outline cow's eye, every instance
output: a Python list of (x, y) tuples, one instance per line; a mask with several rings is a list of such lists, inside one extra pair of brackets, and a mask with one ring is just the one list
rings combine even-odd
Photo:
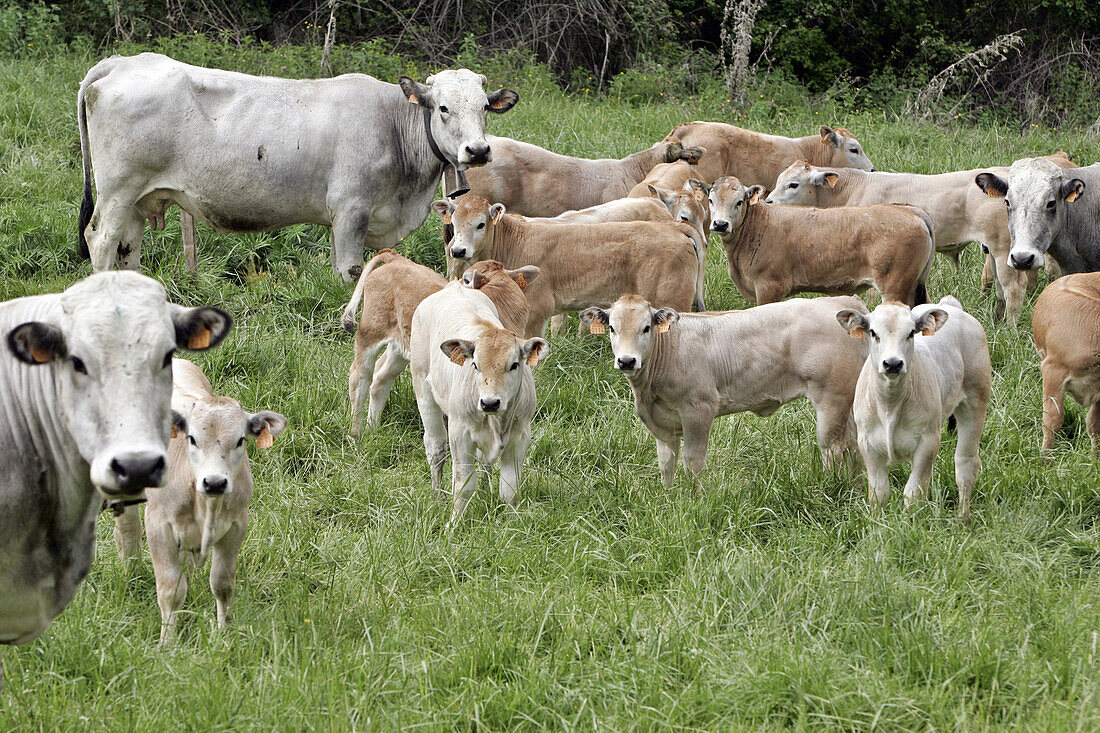
[(236, 444), (238, 448), (244, 445), (246, 439), (242, 436)]
[(473, 369), (477, 372), (480, 372), (480, 370), (477, 363), (476, 362), (472, 362)]
[(879, 338), (875, 331), (871, 329), (868, 330), (868, 331), (871, 337), (877, 341)]
[(649, 333), (651, 329), (652, 328), (648, 325), (646, 325), (643, 330), (643, 333)]
[(799, 185), (797, 182), (793, 182), (788, 185), (789, 190), (790, 189), (797, 189)]
[(509, 369), (511, 371), (517, 369), (519, 365), (518, 361), (512, 364)]
[(915, 329), (909, 334), (908, 338), (913, 338), (919, 331), (916, 329)]
[(447, 107), (448, 106), (443, 105), (439, 106), (439, 108), (440, 113), (447, 114), (449, 111)]
[(851, 152), (854, 154), (858, 154), (859, 152), (858, 148), (852, 147), (854, 148), (850, 148), (850, 152)]
[(1046, 207), (1047, 210), (1052, 211), (1054, 210), (1056, 206), (1056, 202), (1052, 199), (1047, 202)]
[(742, 206), (743, 201), (742, 200), (738, 200), (736, 203), (736, 207), (738, 207)]
[(1011, 204), (1010, 202), (1006, 197), (1005, 202), (1006, 208), (1011, 209)]
[(614, 334), (615, 332), (615, 330), (609, 323), (607, 327), (608, 327), (609, 333)]
[(75, 356), (71, 356), (70, 358), (74, 371), (80, 374), (88, 374), (87, 369), (85, 364), (80, 358)]
[(175, 353), (175, 349), (172, 349), (167, 352), (162, 365), (162, 369), (166, 368), (170, 368), (172, 364), (172, 360)]
[(193, 436), (189, 434), (187, 437), (190, 444), (197, 447), (197, 443)]
[(481, 222), (477, 225), (476, 229), (480, 230), (485, 228), (485, 224), (484, 222)]

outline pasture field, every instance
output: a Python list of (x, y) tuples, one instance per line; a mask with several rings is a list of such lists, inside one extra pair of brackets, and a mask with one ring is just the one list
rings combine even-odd
[[(980, 251), (970, 247), (958, 272), (939, 258), (929, 288), (933, 298), (954, 293), (988, 330), (995, 374), (971, 530), (954, 520), (953, 435), (946, 434), (934, 475), (933, 502), (908, 516), (901, 508), (902, 471), (895, 471), (891, 507), (877, 519), (867, 514), (865, 480), (821, 469), (808, 402), (789, 405), (767, 420), (744, 414), (717, 421), (698, 494), (682, 472), (669, 492), (660, 486), (653, 440), (634, 415), (628, 385), (613, 369), (607, 337), (561, 335), (536, 373), (539, 404), (518, 512), (503, 507), (485, 484), (452, 537), (443, 532), (450, 501), (430, 493), (420, 424), (407, 373), (399, 380), (380, 429), (357, 442), (350, 441), (346, 379), (353, 345), (338, 320), (351, 289), (330, 273), (327, 229), (303, 226), (263, 235), (219, 235), (199, 226), (199, 273), (185, 271), (174, 213), (165, 232), (145, 233), (145, 272), (163, 282), (177, 303), (221, 305), (238, 323), (224, 345), (198, 358), (218, 393), (289, 416), (291, 426), (269, 451), (252, 451), (256, 485), (249, 538), (242, 549), (234, 629), (219, 634), (205, 576), (194, 577), (176, 648), (161, 650), (152, 569), (147, 557), (131, 571), (117, 560), (108, 515), (101, 517), (99, 557), (73, 603), (37, 642), (0, 651), (6, 678), (0, 697), (0, 730), (497, 730), (508, 729), (707, 730), (805, 728), (900, 730), (991, 729), (1097, 730), (1100, 723), (1100, 486), (1077, 405), (1049, 465), (1039, 462), (1041, 380), (1029, 328), (1032, 294), (1019, 331), (992, 322), (992, 296), (979, 291)], [(74, 255), (81, 176), (74, 108), (77, 83), (96, 58), (75, 54), (44, 61), (0, 62), (0, 298), (60, 290), (91, 269)], [(1032, 152), (1065, 149), (1082, 164), (1100, 159), (1100, 143), (1080, 130), (1021, 130), (1012, 125), (944, 131), (874, 114), (770, 113), (764, 107), (741, 124), (770, 132), (803, 136), (825, 121), (853, 129), (879, 169), (936, 172), (1007, 162)], [(522, 95), (514, 111), (489, 121), (489, 130), (580, 156), (619, 156), (651, 144), (682, 120), (731, 118), (711, 101), (634, 106), (562, 93), (497, 74)], [(706, 302), (713, 310), (746, 308), (728, 278), (720, 245), (711, 241)], [(402, 248), (416, 259), (441, 268), (442, 250), (435, 215)]]

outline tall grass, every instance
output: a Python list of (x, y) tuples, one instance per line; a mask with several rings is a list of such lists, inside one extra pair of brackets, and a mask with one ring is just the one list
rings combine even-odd
[[(483, 489), (453, 536), (445, 535), (446, 500), (430, 495), (418, 416), (407, 375), (400, 379), (379, 430), (350, 442), (345, 380), (352, 347), (337, 320), (349, 291), (329, 271), (327, 230), (306, 225), (262, 235), (221, 235), (199, 227), (199, 273), (184, 270), (175, 216), (165, 232), (146, 232), (143, 260), (178, 302), (221, 304), (238, 318), (226, 344), (198, 359), (218, 392), (289, 416), (291, 425), (271, 450), (252, 453), (256, 484), (249, 538), (242, 549), (236, 628), (219, 634), (204, 576), (194, 577), (177, 648), (161, 650), (151, 565), (124, 568), (110, 543), (111, 519), (102, 518), (99, 557), (72, 605), (34, 645), (0, 650), (7, 680), (0, 697), (0, 729), (381, 730), (420, 726), (430, 729), (727, 729), (791, 727), (895, 730), (1025, 728), (1091, 730), (1100, 725), (1097, 635), (1100, 628), (1100, 495), (1081, 410), (1075, 406), (1051, 463), (1039, 463), (1041, 380), (1030, 334), (993, 323), (991, 298), (977, 289), (980, 254), (968, 249), (958, 272), (939, 260), (930, 285), (934, 297), (953, 292), (988, 328), (994, 367), (994, 390), (971, 531), (955, 522), (949, 434), (936, 464), (934, 502), (907, 516), (900, 509), (901, 472), (894, 472), (895, 498), (883, 517), (867, 516), (864, 483), (820, 468), (808, 404), (792, 403), (767, 420), (743, 414), (716, 422), (698, 494), (683, 475), (671, 491), (660, 488), (653, 441), (634, 416), (627, 385), (613, 370), (605, 338), (560, 336), (536, 374), (540, 405), (519, 508), (511, 512)], [(75, 224), (81, 181), (74, 107), (76, 85), (93, 58), (75, 54), (42, 61), (0, 62), (0, 298), (60, 290), (91, 270), (75, 257)], [(824, 121), (854, 129), (880, 169), (934, 172), (1007, 162), (1030, 152), (1063, 149), (1085, 164), (1100, 157), (1100, 145), (1075, 130), (960, 128), (948, 133), (871, 113), (838, 118), (823, 111), (778, 112), (763, 105), (744, 123), (776, 134), (808, 134)], [(490, 123), (491, 131), (583, 156), (619, 156), (650, 144), (682, 120), (724, 118), (715, 99), (645, 106), (561, 95), (525, 71), (496, 79), (520, 89), (521, 104)], [(707, 305), (717, 309), (746, 307), (727, 278), (720, 247), (710, 248)], [(416, 259), (440, 267), (439, 221), (432, 218), (402, 245)]]

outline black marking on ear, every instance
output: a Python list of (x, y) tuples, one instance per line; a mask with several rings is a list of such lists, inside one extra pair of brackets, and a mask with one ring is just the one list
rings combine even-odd
[(192, 350), (203, 350), (215, 346), (222, 341), (232, 328), (233, 320), (229, 314), (218, 308), (206, 306), (182, 310), (173, 317), (177, 345), (181, 348)]
[(18, 360), (33, 365), (43, 364), (67, 356), (67, 347), (61, 330), (52, 325), (40, 322), (28, 322), (18, 326), (8, 333), (7, 342), (9, 349)]

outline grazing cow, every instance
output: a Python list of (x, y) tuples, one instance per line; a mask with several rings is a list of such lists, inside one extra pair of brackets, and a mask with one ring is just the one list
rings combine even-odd
[(855, 294), (874, 286), (885, 299), (900, 300), (914, 305), (927, 302), (926, 284), (935, 253), (932, 221), (923, 211), (913, 206), (893, 205), (820, 209), (762, 203), (763, 186), (744, 187), (735, 177), (724, 177), (716, 181), (709, 194), (712, 216), (711, 228), (720, 234), (727, 256), (730, 277), (745, 298), (760, 304), (778, 301), (793, 293), (820, 292), (831, 294)]
[(675, 162), (656, 165), (646, 177), (630, 190), (627, 197), (643, 198), (650, 197), (652, 187), (667, 190), (675, 190), (685, 187), (690, 179), (698, 180), (702, 178), (697, 167), (683, 162)]
[(526, 336), (542, 335), (549, 317), (594, 305), (607, 306), (626, 293), (639, 293), (658, 305), (687, 311), (694, 305), (702, 311), (704, 250), (698, 242), (699, 233), (684, 223), (654, 221), (582, 224), (526, 218), (506, 213), (505, 207), (468, 194), (453, 202), (436, 201), (433, 205), (437, 211), (448, 213), (455, 231), (448, 254), (463, 268), (467, 260), (496, 259), (509, 268), (531, 263), (541, 268), (542, 276), (526, 290), (529, 308)]
[(449, 446), (452, 459), (453, 510), (447, 527), (455, 527), (477, 487), (476, 458), (487, 464), (500, 460), (500, 500), (514, 506), (520, 485), (522, 466), (531, 438), (531, 422), (537, 405), (531, 368), (548, 354), (549, 344), (541, 338), (522, 339), (502, 326), (495, 307), (484, 293), (454, 282), (423, 300), (414, 313), (411, 330), (411, 368), (414, 390), (425, 432), (424, 445), (431, 472), (433, 490), (440, 490), (443, 464)]
[[(187, 65), (158, 54), (144, 53), (131, 57), (114, 56), (95, 65), (81, 82), (77, 105), (84, 173), (84, 195), (79, 222), (82, 253), (91, 257), (93, 269), (140, 268), (140, 249), (144, 219), (162, 221), (167, 205), (174, 204), (220, 231), (248, 232), (269, 230), (303, 222), (333, 227), (332, 267), (350, 283), (362, 270), (364, 244), (373, 250), (393, 245), (423, 222), (445, 166), (459, 171), (489, 162), (492, 152), (484, 134), (486, 112), (504, 113), (517, 102), (517, 93), (504, 89), (485, 94), (485, 77), (465, 69), (441, 71), (422, 84), (403, 76), (397, 86), (358, 73), (317, 80), (293, 80), (255, 76)], [(91, 186), (93, 161), (98, 198), (93, 208)]]
[(903, 203), (920, 207), (930, 215), (934, 223), (937, 250), (958, 262), (958, 254), (970, 241), (977, 241), (993, 256), (996, 291), (995, 313), (998, 318), (1005, 317), (1013, 324), (1017, 322), (1023, 307), (1027, 284), (1026, 275), (1008, 267), (1009, 233), (1003, 205), (980, 192), (973, 184), (980, 169), (929, 175), (907, 173), (867, 172), (846, 168), (831, 169), (815, 166), (799, 161), (782, 172), (766, 201), (773, 203), (826, 207)]
[(609, 331), (615, 368), (624, 373), (633, 391), (637, 414), (656, 440), (662, 481), (667, 488), (673, 481), (682, 438), (687, 469), (695, 477), (704, 469), (711, 425), (718, 416), (747, 411), (768, 417), (782, 405), (800, 397), (808, 397), (817, 414), (817, 440), (825, 466), (831, 466), (851, 452), (852, 423), (850, 414), (858, 369), (866, 354), (866, 347), (837, 333), (834, 318), (839, 308), (867, 311), (861, 300), (851, 297), (794, 299), (741, 311), (689, 314), (652, 306), (643, 298), (627, 294), (607, 309), (589, 308), (580, 315), (594, 333)]
[[(349, 373), (349, 393), (352, 415), (351, 435), (356, 438), (360, 435), (363, 403), (370, 394), (367, 422), (368, 431), (377, 427), (394, 382), (409, 364), (410, 332), (413, 314), (422, 299), (446, 286), (447, 281), (433, 270), (413, 262), (391, 250), (383, 250), (368, 261), (342, 317), (343, 329), (355, 334), (354, 356)], [(522, 288), (540, 274), (537, 267), (528, 267), (511, 270), (497, 269), (498, 262), (478, 262), (467, 271), (471, 287), (482, 288), (497, 308), (504, 326), (521, 336), (527, 320), (527, 303)], [(356, 313), (361, 300), (363, 304), (361, 319), (356, 323)]]
[[(173, 436), (169, 450), (169, 476), (166, 489), (151, 493), (145, 515), (146, 532), (156, 580), (157, 600), (161, 614), (161, 644), (170, 644), (176, 640), (177, 617), (186, 597), (188, 581), (185, 565), (199, 569), (211, 557), (210, 587), (216, 603), (218, 629), (233, 623), (233, 600), (239, 551), (248, 531), (248, 504), (254, 486), (245, 442), (252, 436), (258, 449), (268, 448), (287, 425), (286, 417), (270, 411), (247, 413), (235, 399), (214, 395), (210, 383), (199, 367), (186, 360), (172, 359)], [(124, 558), (140, 550), (141, 521), (135, 507), (117, 518), (115, 539)]]
[(167, 475), (169, 434), (171, 430), (171, 357), (177, 349), (203, 350), (219, 343), (230, 330), (232, 319), (218, 308), (186, 308), (166, 302), (165, 289), (154, 280), (130, 272), (97, 274), (76, 283), (62, 293), (19, 298), (0, 305), (0, 329), (6, 336), (6, 354), (0, 358), (0, 457), (6, 467), (0, 479), (0, 643), (25, 644), (36, 638), (69, 603), (89, 569), (94, 554), (96, 517), (105, 499), (118, 507), (141, 500), (145, 489), (162, 485)]
[(853, 407), (860, 450), (867, 470), (870, 504), (881, 509), (890, 497), (889, 468), (895, 463), (911, 461), (911, 471), (905, 487), (906, 507), (926, 497), (940, 441), (943, 422), (953, 415), (957, 422), (958, 435), (955, 456), (955, 474), (959, 492), (958, 516), (969, 524), (971, 493), (981, 466), (978, 451), (990, 394), (991, 370), (986, 335), (980, 323), (961, 308), (961, 303), (948, 295), (936, 305), (923, 305), (911, 310), (905, 304), (888, 302), (878, 306), (872, 314), (846, 309), (836, 313), (836, 318), (851, 337), (869, 341), (869, 354), (859, 374)]
[(1007, 265), (1018, 270), (1032, 270), (1044, 266), (1048, 251), (1065, 274), (1100, 271), (1100, 194), (1089, 193), (1090, 187), (1100, 191), (1100, 164), (1068, 170), (1044, 158), (1026, 158), (1014, 162), (1006, 174), (991, 171), (978, 174), (975, 179), (978, 187), (999, 204), (1002, 198), (1006, 208), (1011, 246)]
[(1043, 431), (1042, 450), (1044, 454), (1052, 449), (1055, 435), (1062, 427), (1064, 416), (1064, 396), (1067, 391), (1080, 404), (1088, 410), (1086, 424), (1091, 440), (1094, 457), (1100, 450), (1100, 337), (1100, 273), (1079, 273), (1065, 276), (1050, 283), (1039, 296), (1034, 308), (1032, 321), (1035, 343), (1040, 357), (1043, 383)]
[(771, 185), (782, 171), (797, 160), (807, 160), (818, 166), (849, 167), (873, 172), (874, 167), (857, 139), (846, 129), (821, 126), (819, 134), (798, 138), (790, 138), (765, 134), (723, 123), (698, 121), (677, 126), (666, 139), (687, 146), (701, 146), (708, 151), (698, 164), (699, 175), (694, 176), (709, 183), (723, 176), (735, 176), (747, 185)]
[(685, 147), (677, 143), (662, 142), (621, 159), (584, 159), (560, 155), (531, 144), (503, 137), (487, 136), (494, 153), (494, 160), (487, 165), (469, 171), (468, 176), (471, 194), (500, 203), (515, 214), (534, 217), (553, 217), (567, 211), (583, 209), (623, 197), (657, 165), (682, 160), (692, 163), (697, 162), (705, 151), (698, 148)]

